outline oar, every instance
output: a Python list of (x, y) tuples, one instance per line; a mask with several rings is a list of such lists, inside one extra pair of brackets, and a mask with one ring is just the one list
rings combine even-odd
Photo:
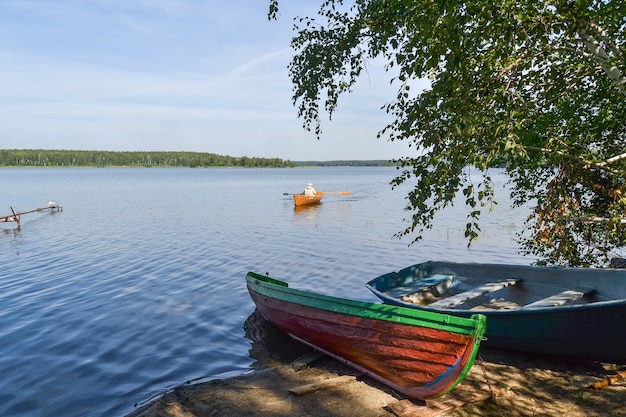
[[(318, 191), (317, 194), (332, 195), (351, 195), (351, 192), (324, 192)], [(288, 193), (284, 192), (283, 195), (291, 195), (295, 193)]]
[[(333, 192), (323, 191), (319, 191), (315, 194), (327, 194), (344, 195), (348, 195), (353, 194), (349, 191), (341, 191)], [(283, 195), (291, 195), (296, 193), (283, 193)]]

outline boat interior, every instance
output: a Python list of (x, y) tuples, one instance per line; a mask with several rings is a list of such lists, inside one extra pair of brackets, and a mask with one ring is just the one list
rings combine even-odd
[(594, 269), (559, 268), (486, 264), (459, 264), (440, 262), (425, 262), (377, 278), (368, 284), (369, 289), (409, 304), (414, 304), (436, 309), (465, 310), (529, 310), (547, 308), (562, 307), (626, 299), (626, 294), (616, 293), (616, 289), (623, 288), (626, 281), (626, 271)]

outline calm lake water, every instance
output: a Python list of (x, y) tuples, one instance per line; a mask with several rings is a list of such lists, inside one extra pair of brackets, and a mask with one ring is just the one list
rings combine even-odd
[[(396, 240), (392, 236), (404, 227), (406, 187), (392, 191), (389, 182), (398, 172), (393, 168), (310, 168), (301, 169), (0, 169), (0, 216), (46, 206), (50, 199), (64, 207), (63, 212), (26, 214), (19, 229), (15, 223), (0, 223), (0, 416), (122, 416), (152, 397), (187, 381), (229, 376), (247, 372), (254, 362), (250, 339), (245, 337), (244, 324), (255, 310), (245, 287), (245, 275), (250, 270), (288, 281), (292, 286), (333, 295), (379, 302), (363, 285), (376, 276), (425, 260), (512, 263), (532, 263), (519, 255), (512, 239), (522, 225), (526, 213), (509, 209), (503, 189), (496, 211), (483, 219), (483, 235), (469, 250), (463, 236), (466, 219), (460, 204), (444, 212), (423, 242), (409, 247), (410, 239)], [(351, 191), (351, 196), (326, 196), (320, 205), (295, 211), (291, 196), (282, 193), (300, 192), (308, 181), (321, 191)], [(495, 172), (494, 179), (502, 185), (506, 179)]]

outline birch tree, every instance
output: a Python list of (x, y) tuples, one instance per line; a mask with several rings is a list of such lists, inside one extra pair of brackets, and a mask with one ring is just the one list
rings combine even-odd
[[(350, 92), (373, 59), (383, 60), (394, 92), (380, 108), (392, 116), (392, 122), (380, 128), (379, 137), (408, 143), (414, 153), (396, 160), (400, 172), (391, 182), (392, 188), (404, 183), (414, 185), (407, 197), (408, 224), (396, 235), (417, 242), (432, 225), (435, 215), (462, 195), (467, 209), (466, 237), (469, 245), (479, 236), (481, 215), (496, 204), (490, 168), (503, 167), (509, 175), (514, 207), (532, 203), (525, 228), (517, 234), (521, 253), (536, 256), (543, 265), (605, 266), (611, 256), (620, 255), (626, 239), (626, 3), (622, 0), (502, 0), (498, 1), (392, 0), (323, 1), (317, 15), (295, 18), (292, 44), (295, 54), (288, 68), (293, 85), (293, 102), (305, 128), (320, 137), (322, 119), (333, 116), (339, 97)], [(269, 18), (279, 17), (278, 0), (270, 0)], [(413, 88), (417, 79), (429, 79), (429, 89)], [(478, 180), (468, 175), (469, 166), (481, 174)]]

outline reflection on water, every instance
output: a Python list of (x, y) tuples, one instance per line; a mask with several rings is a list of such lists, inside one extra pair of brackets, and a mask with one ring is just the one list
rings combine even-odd
[(256, 369), (271, 367), (276, 366), (290, 362), (311, 350), (311, 348), (291, 338), (288, 334), (272, 325), (255, 309), (245, 322), (243, 327), (245, 332), (245, 337), (253, 342), (249, 352), (250, 358), (256, 361), (250, 366)]
[(16, 238), (21, 236), (21, 228), (19, 225), (14, 228), (6, 228), (0, 229), (6, 235)]
[(319, 203), (314, 204), (294, 206), (294, 212), (297, 214), (301, 214), (312, 213), (321, 208), (323, 204)]
[(352, 203), (341, 200), (337, 201), (332, 201), (310, 205), (298, 206), (294, 206), (293, 224), (303, 227), (316, 227), (321, 224), (335, 224), (340, 230), (346, 222), (350, 222), (350, 217), (352, 210)]
[(300, 224), (304, 227), (307, 227), (307, 225), (313, 225), (317, 222), (323, 208), (321, 203), (317, 203), (317, 204), (294, 206), (294, 224)]

